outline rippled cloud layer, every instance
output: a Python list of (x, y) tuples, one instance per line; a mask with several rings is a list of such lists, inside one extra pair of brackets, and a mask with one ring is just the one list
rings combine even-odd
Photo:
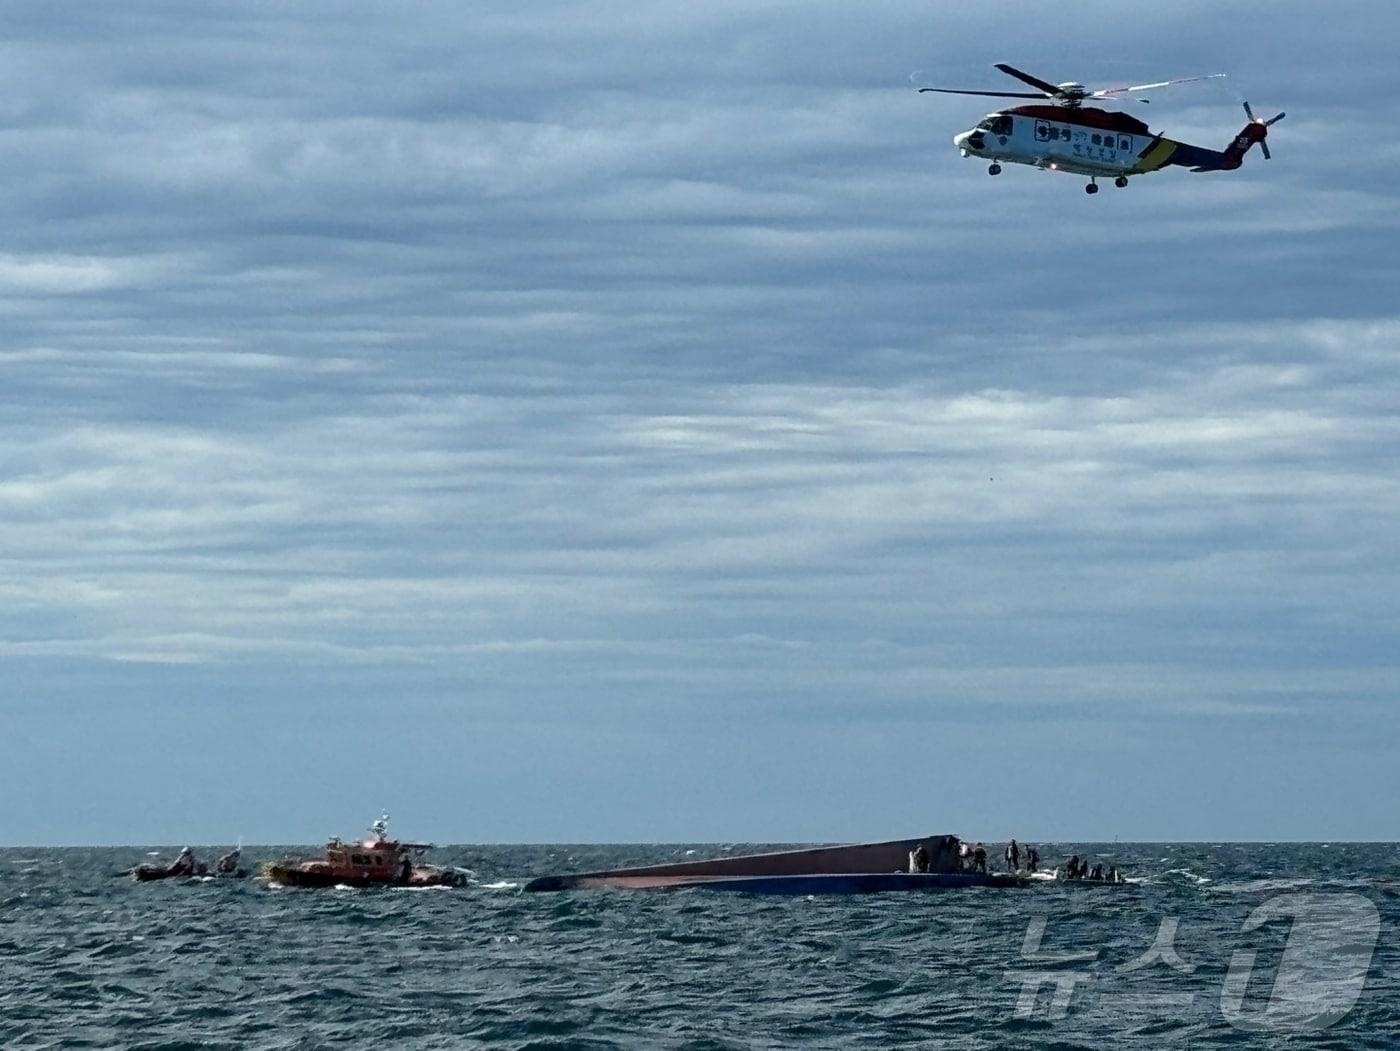
[[(961, 12), (918, 4), (513, 5), (248, 4), (226, 15), (152, 1), (67, 19), (38, 4), (17, 7), (0, 52), (4, 243), (0, 247), (0, 560), (0, 704), (20, 749), (0, 782), (21, 803), (14, 842), (186, 839), (188, 825), (270, 823), (261, 840), (294, 839), (386, 803), (460, 838), (833, 838), (933, 828), (991, 835), (1014, 817), (1054, 835), (1383, 837), (1399, 831), (1375, 799), (1398, 786), (1382, 744), (1396, 733), (1397, 354), (1395, 157), (1394, 12), (1361, 4), (1374, 33), (1316, 21), (1312, 5), (1283, 4), (1267, 18), (1208, 4), (1132, 15), (1094, 4), (1042, 25), (1008, 4)], [(1073, 178), (1014, 168), (994, 182), (949, 144), (991, 101), (915, 94), (911, 70), (955, 86), (1005, 88), (990, 63), (1009, 60), (1055, 80), (1130, 81), (1225, 69), (1233, 74), (1136, 107), (1169, 135), (1220, 147), (1241, 125), (1240, 99), (1290, 116), (1236, 174), (1159, 173), (1089, 199)], [(246, 788), (169, 800), (142, 782), (153, 767), (190, 784), (217, 770)], [(1063, 799), (1027, 799), (1022, 779), (1058, 778)]]

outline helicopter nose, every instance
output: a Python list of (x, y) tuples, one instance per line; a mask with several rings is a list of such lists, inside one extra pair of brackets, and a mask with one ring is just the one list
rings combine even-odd
[(983, 148), (985, 141), (980, 131), (976, 129), (960, 133), (953, 138), (953, 144), (964, 151), (975, 151)]

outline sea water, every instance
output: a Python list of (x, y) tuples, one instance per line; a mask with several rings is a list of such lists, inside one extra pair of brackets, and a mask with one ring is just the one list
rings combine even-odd
[[(464, 846), (440, 849), (433, 860), (471, 868), (475, 885), (461, 890), (314, 890), (270, 887), (257, 880), (132, 882), (121, 874), (155, 848), (0, 849), (0, 1046), (7, 1048), (774, 1048), (1400, 1048), (1400, 846), (1389, 844), (1040, 844), (1047, 863), (1075, 853), (1122, 869), (1135, 883), (1120, 887), (1062, 885), (839, 897), (773, 897), (700, 891), (521, 893), (521, 884), (539, 874), (709, 856), (745, 848), (685, 844), (650, 846)], [(282, 856), (281, 848), (244, 848), (245, 863)]]

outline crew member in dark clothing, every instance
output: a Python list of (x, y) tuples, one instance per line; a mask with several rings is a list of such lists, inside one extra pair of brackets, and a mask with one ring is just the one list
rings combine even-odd
[(234, 850), (220, 857), (216, 865), (216, 872), (220, 874), (234, 874), (237, 870), (241, 855), (241, 848), (235, 848)]
[(1073, 855), (1066, 866), (1066, 876), (1070, 879), (1075, 879), (1079, 878), (1079, 859), (1078, 855)]
[(191, 876), (195, 874), (195, 860), (191, 848), (183, 847), (176, 860), (168, 870), (171, 875)]
[(1094, 866), (1089, 876), (1090, 879), (1096, 881), (1103, 881), (1103, 865), (1101, 863)]
[(1013, 838), (1009, 843), (1005, 852), (1005, 856), (1008, 872), (1014, 873), (1019, 869), (1020, 857), (1019, 846)]
[(924, 843), (920, 842), (910, 854), (910, 873), (927, 873), (929, 869), (929, 853)]
[(973, 871), (987, 874), (987, 857), (985, 848), (980, 844), (974, 849), (973, 856)]
[(1039, 859), (1038, 849), (1032, 847), (1027, 847), (1027, 857), (1026, 866), (1028, 871), (1033, 873), (1038, 871)]

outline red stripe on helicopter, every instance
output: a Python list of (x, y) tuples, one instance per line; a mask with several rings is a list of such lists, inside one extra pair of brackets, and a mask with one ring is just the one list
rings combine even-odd
[(1025, 105), (1003, 111), (1014, 115), (1130, 134), (1151, 135), (1148, 124), (1126, 114), (1090, 108), (1043, 105)]

